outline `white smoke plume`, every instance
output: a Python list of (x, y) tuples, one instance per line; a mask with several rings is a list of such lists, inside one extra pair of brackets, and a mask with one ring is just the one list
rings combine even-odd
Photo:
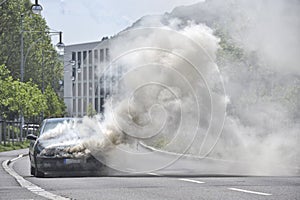
[(299, 102), (300, 92), (299, 83), (300, 77), (300, 59), (298, 55), (300, 51), (300, 1), (266, 0), (261, 1), (231, 0), (227, 1), (215, 0), (208, 0), (204, 3), (200, 3), (187, 7), (182, 7), (175, 9), (167, 17), (177, 17), (183, 20), (194, 20), (198, 23), (205, 23), (215, 30), (221, 38), (220, 46), (224, 49), (218, 53), (218, 63), (224, 82), (226, 93), (230, 99), (230, 103), (227, 108), (227, 116), (221, 139), (216, 147), (212, 156), (232, 160), (240, 160), (248, 162), (250, 174), (262, 174), (275, 175), (299, 173), (300, 162), (299, 137), (300, 124), (299, 112), (300, 106)]
[[(202, 164), (207, 158), (233, 162), (229, 169), (219, 169), (215, 173), (240, 172), (234, 162), (243, 163), (242, 167), (246, 174), (265, 175), (293, 175), (300, 172), (299, 137), (300, 124), (299, 63), (300, 44), (299, 35), (299, 10), (300, 6), (298, 1), (269, 0), (237, 1), (208, 0), (188, 7), (180, 7), (165, 15), (144, 17), (130, 27), (111, 39), (110, 49), (112, 62), (98, 77), (106, 77), (121, 70), (120, 79), (105, 106), (104, 121), (93, 119), (85, 119), (81, 126), (75, 129), (78, 145), (72, 151), (87, 149), (96, 154), (114, 152), (118, 161), (125, 166), (126, 155), (137, 166), (144, 162), (151, 166), (146, 170), (163, 167), (172, 161), (156, 161), (154, 156), (145, 156), (139, 160), (132, 155), (138, 152), (123, 144), (131, 143), (134, 139), (166, 151), (199, 156)], [(63, 143), (69, 140), (70, 135), (61, 139)], [(145, 170), (143, 165), (136, 170)]]
[[(227, 1), (212, 0), (187, 7), (177, 8), (172, 13), (161, 16), (147, 16), (138, 21), (131, 27), (118, 35), (112, 44), (112, 53), (116, 60), (116, 66), (121, 65), (125, 70), (125, 74), (122, 78), (122, 88), (121, 93), (112, 98), (112, 111), (116, 116), (116, 120), (125, 132), (136, 137), (144, 138), (144, 126), (139, 129), (132, 126), (136, 124), (143, 125), (150, 124), (150, 132), (155, 135), (145, 142), (171, 152), (185, 153), (213, 158), (244, 162), (248, 169), (249, 174), (277, 175), (298, 173), (300, 164), (299, 139), (299, 60), (300, 47), (299, 42), (299, 10), (300, 6), (298, 1)], [(180, 55), (193, 63), (193, 67), (179, 59), (176, 55)], [(161, 94), (174, 95), (174, 98), (163, 97), (167, 102), (160, 102)], [(162, 106), (164, 112), (155, 111), (153, 105)], [(224, 108), (227, 104), (226, 119), (223, 127)], [(165, 88), (154, 84), (158, 82), (162, 83)], [(181, 76), (171, 73), (175, 69)], [(173, 34), (167, 30), (174, 30), (178, 34)], [(189, 85), (184, 83), (181, 79), (188, 80)], [(168, 49), (167, 53), (157, 49)], [(226, 94), (222, 89), (223, 82)], [(213, 65), (215, 60), (219, 66)]]

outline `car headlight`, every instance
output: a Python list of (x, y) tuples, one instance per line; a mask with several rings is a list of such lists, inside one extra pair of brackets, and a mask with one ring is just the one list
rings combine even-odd
[(43, 151), (44, 147), (41, 142), (38, 141), (40, 140), (37, 140), (34, 150), (36, 153), (37, 154), (39, 154)]

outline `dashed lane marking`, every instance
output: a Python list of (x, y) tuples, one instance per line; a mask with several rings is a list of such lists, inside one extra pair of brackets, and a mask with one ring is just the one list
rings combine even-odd
[(254, 194), (268, 196), (272, 195), (273, 194), (259, 192), (247, 190), (236, 188), (227, 188), (230, 190), (241, 192)]
[(206, 182), (204, 182), (191, 179), (187, 179), (183, 178), (182, 179), (178, 179), (182, 181), (195, 183), (202, 184)]
[(154, 176), (163, 176), (156, 173), (150, 172), (146, 174), (148, 174)]

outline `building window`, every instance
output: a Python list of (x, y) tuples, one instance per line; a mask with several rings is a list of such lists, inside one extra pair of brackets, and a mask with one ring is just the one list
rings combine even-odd
[(81, 84), (82, 83), (78, 84), (78, 96), (81, 96), (82, 95), (81, 90)]
[(83, 81), (86, 81), (87, 79), (87, 67), (84, 67), (83, 70)]
[(89, 96), (92, 97), (93, 93), (93, 86), (91, 81), (89, 84)]
[(75, 84), (73, 84), (72, 91), (72, 95), (75, 96), (76, 96), (76, 89)]
[(110, 59), (110, 52), (108, 48), (106, 48), (106, 61), (109, 61)]
[(85, 95), (82, 95), (86, 97), (87, 95), (87, 83), (84, 83), (83, 94)]
[[(81, 113), (82, 111), (82, 106), (81, 101), (82, 103), (81, 99), (78, 99), (78, 112)], [(79, 113), (79, 115), (80, 115), (80, 114)]]
[(97, 74), (99, 73), (98, 70), (97, 65), (95, 65), (94, 68), (94, 79), (97, 79), (98, 78)]
[(81, 68), (82, 59), (81, 56), (81, 52), (77, 52), (77, 59), (78, 69)]
[(101, 49), (100, 52), (100, 63), (104, 62), (104, 49)]
[[(72, 65), (72, 80), (75, 81), (76, 77), (76, 66), (74, 65)], [(76, 61), (76, 52), (72, 52), (71, 62)], [(75, 94), (74, 92), (73, 95)]]
[(87, 112), (87, 100), (85, 97), (83, 100), (83, 113), (86, 114)]
[(89, 67), (89, 80), (92, 80), (93, 76), (93, 71), (92, 67)]
[(77, 100), (73, 99), (73, 113), (76, 113), (77, 110), (75, 109), (77, 108), (76, 105), (76, 101)]
[(79, 68), (77, 70), (78, 81), (81, 81), (81, 75), (82, 77), (81, 70), (83, 69)]
[(90, 50), (88, 51), (88, 55), (89, 59), (88, 57), (89, 62), (88, 63), (90, 67), (92, 64), (92, 57), (93, 59), (92, 55), (92, 51)]
[(76, 60), (76, 52), (72, 52), (72, 56), (71, 60), (74, 61)]
[(87, 63), (87, 51), (83, 51), (83, 65), (86, 65)]
[(94, 50), (94, 61), (96, 65), (99, 61), (98, 58), (99, 60), (98, 54), (98, 50)]

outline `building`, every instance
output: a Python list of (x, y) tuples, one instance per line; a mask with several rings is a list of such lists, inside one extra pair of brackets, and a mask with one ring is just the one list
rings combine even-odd
[(70, 45), (65, 47), (64, 66), (64, 101), (67, 107), (68, 116), (79, 117), (87, 115), (88, 107), (92, 106), (93, 109), (99, 113), (103, 113), (105, 100), (114, 92), (115, 92), (117, 87), (116, 78), (118, 72), (112, 72), (109, 66), (110, 60), (110, 40), (107, 38), (103, 38), (102, 41), (89, 43)]

